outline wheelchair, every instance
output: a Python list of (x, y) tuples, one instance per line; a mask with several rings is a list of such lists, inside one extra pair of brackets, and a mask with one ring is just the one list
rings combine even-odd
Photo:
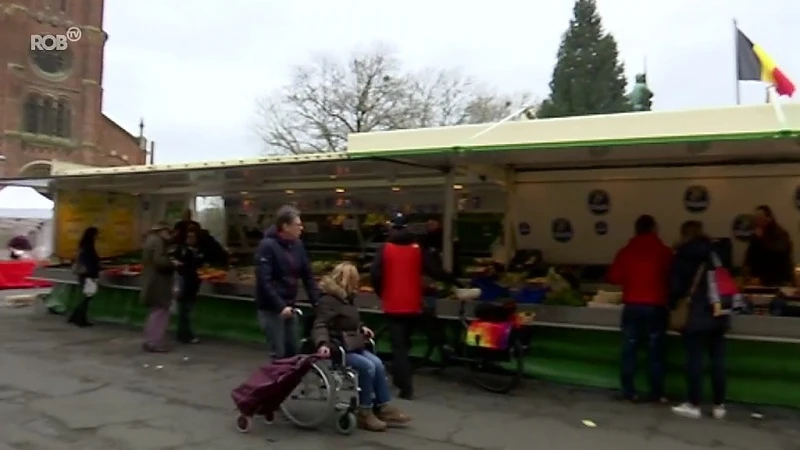
[[(316, 429), (335, 416), (335, 427), (337, 432), (343, 435), (351, 435), (357, 427), (356, 412), (360, 405), (359, 398), (358, 373), (347, 366), (345, 348), (341, 345), (332, 341), (330, 359), (314, 362), (311, 370), (303, 379), (298, 387), (280, 406), (281, 413), (293, 425), (302, 429)], [(300, 354), (314, 354), (317, 349), (312, 339), (306, 337), (300, 341)], [(300, 411), (300, 405), (315, 402), (311, 415)], [(374, 349), (374, 343), (371, 339), (368, 344), (368, 351)]]

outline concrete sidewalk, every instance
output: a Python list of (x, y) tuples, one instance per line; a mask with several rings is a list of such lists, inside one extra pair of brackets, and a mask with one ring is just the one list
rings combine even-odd
[[(281, 422), (269, 426), (256, 423), (249, 435), (238, 434), (234, 427), (235, 412), (228, 393), (265, 359), (263, 349), (226, 343), (212, 343), (178, 348), (171, 354), (155, 355), (141, 353), (139, 332), (103, 325), (83, 330), (66, 325), (62, 317), (34, 315), (33, 308), (1, 308), (0, 321), (0, 450), (13, 449), (61, 450), (170, 449), (221, 450), (274, 449), (404, 449), (427, 450), (468, 449), (604, 450), (643, 449), (685, 450), (710, 448), (721, 449), (783, 450), (800, 449), (800, 415), (789, 410), (761, 409), (764, 419), (753, 419), (750, 408), (732, 406), (730, 418), (724, 421), (705, 420), (693, 421), (672, 416), (665, 407), (632, 406), (609, 401), (609, 393), (527, 382), (524, 389), (512, 396), (494, 396), (444, 378), (419, 377), (418, 401), (397, 403), (416, 417), (412, 427), (380, 434), (359, 432), (349, 437), (337, 436), (331, 427), (314, 432), (301, 431)], [(586, 427), (584, 420), (592, 420), (598, 427)]]

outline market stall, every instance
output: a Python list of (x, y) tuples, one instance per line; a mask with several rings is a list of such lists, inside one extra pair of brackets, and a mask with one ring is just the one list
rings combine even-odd
[[(141, 227), (164, 216), (164, 202), (200, 195), (217, 195), (225, 198), (228, 245), (246, 258), (253, 248), (246, 229), (260, 229), (276, 206), (292, 201), (302, 208), (310, 226), (306, 237), (314, 259), (321, 261), (368, 253), (370, 217), (401, 209), (423, 220), (438, 216), (444, 226), (445, 253), (453, 254), (452, 238), (476, 233), (476, 257), (493, 256), (508, 269), (494, 283), (505, 290), (499, 297), (514, 296), (534, 284), (535, 290), (551, 290), (546, 295), (518, 297), (522, 308), (537, 311), (537, 324), (527, 369), (531, 375), (574, 383), (608, 387), (617, 386), (618, 325), (619, 311), (613, 304), (598, 308), (585, 307), (598, 292), (614, 288), (599, 285), (605, 265), (630, 235), (634, 218), (643, 212), (655, 215), (666, 240), (673, 238), (681, 221), (699, 217), (716, 237), (745, 237), (747, 230), (741, 217), (758, 204), (773, 202), (778, 192), (786, 192), (786, 201), (772, 205), (784, 221), (797, 220), (798, 129), (784, 129), (768, 105), (697, 111), (629, 114), (352, 135), (347, 153), (185, 165), (72, 170), (50, 180), (55, 192), (76, 191), (128, 196), (135, 210), (128, 220)], [(800, 406), (795, 380), (800, 373), (796, 360), (800, 332), (793, 317), (735, 316), (729, 363), (732, 399)], [(222, 336), (262, 340), (253, 318), (252, 280), (246, 266), (208, 273), (196, 317), (198, 331)], [(104, 255), (115, 260), (117, 268), (104, 275), (100, 297), (93, 302), (93, 313), (103, 319), (139, 324), (145, 313), (137, 304), (136, 260), (122, 261), (123, 244)], [(59, 283), (60, 296), (70, 304), (78, 294), (71, 276), (62, 268), (49, 268), (38, 275)], [(466, 271), (475, 283), (496, 266), (472, 258)], [(376, 313), (377, 299), (366, 289), (358, 300), (365, 312)], [(439, 316), (454, 316), (458, 305), (445, 298), (438, 300)], [(669, 389), (680, 390), (682, 372), (675, 370)], [(786, 106), (789, 123), (800, 116), (800, 108)], [(671, 359), (676, 368), (682, 358), (677, 344)], [(734, 243), (735, 259), (740, 260), (742, 243)], [(139, 242), (128, 238), (126, 245), (133, 250)], [(503, 252), (489, 252), (497, 243)], [(787, 226), (796, 239), (797, 227)], [(59, 255), (69, 260), (68, 250)], [(771, 198), (758, 198), (765, 191)]]
[[(21, 289), (48, 286), (42, 282), (37, 282), (30, 279), (40, 259), (46, 258), (50, 255), (52, 236), (53, 202), (29, 187), (10, 186), (0, 189), (0, 240), (5, 246), (0, 257), (0, 289)], [(18, 259), (12, 259), (11, 252), (15, 252)]]

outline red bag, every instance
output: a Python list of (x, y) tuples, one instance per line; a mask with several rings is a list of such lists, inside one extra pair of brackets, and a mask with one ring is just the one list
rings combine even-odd
[(739, 293), (738, 287), (734, 279), (728, 270), (728, 269), (723, 266), (718, 256), (714, 253), (712, 253), (711, 257), (713, 265), (713, 270), (708, 274), (713, 276), (713, 281), (716, 286), (716, 294), (721, 297), (733, 296)]

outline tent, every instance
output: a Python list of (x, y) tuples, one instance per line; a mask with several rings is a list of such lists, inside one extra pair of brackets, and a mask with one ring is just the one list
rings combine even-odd
[[(13, 237), (22, 235), (28, 237), (35, 248), (40, 248), (48, 257), (52, 246), (52, 225), (54, 204), (51, 200), (29, 187), (8, 186), (0, 190), (0, 245), (4, 246), (7, 241)], [(0, 253), (0, 259), (6, 256)]]

